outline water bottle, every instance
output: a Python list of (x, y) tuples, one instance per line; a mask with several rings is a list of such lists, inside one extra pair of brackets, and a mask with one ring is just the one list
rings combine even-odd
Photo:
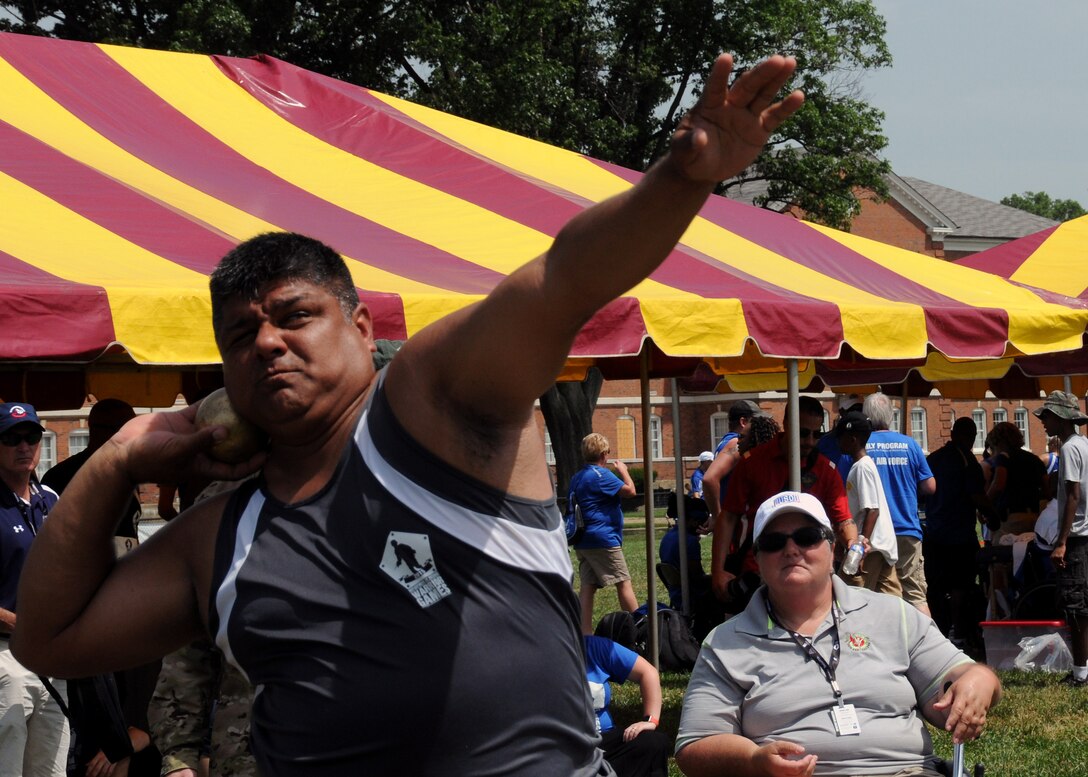
[(845, 557), (841, 567), (841, 572), (845, 575), (857, 575), (860, 565), (865, 553), (864, 546), (860, 539), (851, 545)]

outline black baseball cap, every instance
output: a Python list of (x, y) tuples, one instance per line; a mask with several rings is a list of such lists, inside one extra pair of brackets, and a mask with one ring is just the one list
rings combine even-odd
[(869, 418), (862, 411), (849, 411), (842, 416), (835, 427), (835, 436), (838, 437), (844, 434), (849, 433), (862, 437), (871, 434), (873, 427)]

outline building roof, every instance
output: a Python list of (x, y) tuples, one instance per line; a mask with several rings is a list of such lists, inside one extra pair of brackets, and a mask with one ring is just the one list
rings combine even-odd
[(1017, 238), (1055, 226), (1058, 222), (1017, 209), (916, 178), (904, 176), (902, 179), (938, 209), (952, 220), (954, 227), (948, 234), (961, 238), (969, 237), (1004, 240)]
[[(886, 177), (889, 198), (904, 207), (921, 222), (934, 243), (943, 245), (945, 250), (973, 253), (1056, 226), (1058, 222), (914, 177), (900, 176), (891, 171)], [(752, 205), (758, 197), (767, 195), (768, 184), (767, 180), (739, 181), (734, 180), (727, 182), (726, 197)], [(783, 210), (783, 203), (769, 203), (771, 210)]]

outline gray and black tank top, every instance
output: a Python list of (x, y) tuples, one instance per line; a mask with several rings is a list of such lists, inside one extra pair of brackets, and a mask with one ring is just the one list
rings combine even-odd
[(243, 484), (229, 501), (217, 541), (209, 621), (218, 645), (256, 687), (251, 729), (252, 747), (264, 777), (400, 775), (447, 777), (496, 775), (586, 776), (610, 773), (600, 756), (584, 670), (577, 602), (570, 585), (571, 565), (555, 502), (513, 498), (456, 471), (409, 437), (394, 417), (382, 389), (382, 376), (330, 483), (314, 497), (292, 506), (276, 502), (259, 479)]

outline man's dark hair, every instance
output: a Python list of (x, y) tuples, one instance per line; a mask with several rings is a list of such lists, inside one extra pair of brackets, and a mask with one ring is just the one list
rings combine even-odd
[(741, 447), (742, 452), (755, 448), (759, 445), (773, 440), (781, 430), (776, 420), (768, 415), (762, 415), (752, 417), (747, 437)]
[(105, 398), (96, 401), (89, 410), (87, 421), (88, 431), (87, 450), (93, 452), (97, 450), (107, 442), (129, 420), (135, 417), (134, 409), (125, 401), (115, 398)]
[(762, 412), (758, 404), (750, 400), (736, 400), (730, 407), (728, 413), (728, 421), (731, 429), (736, 428), (740, 420), (745, 419), (750, 419)]
[(293, 280), (305, 281), (325, 289), (337, 299), (346, 317), (350, 318), (359, 302), (358, 293), (345, 262), (335, 250), (315, 239), (295, 233), (271, 232), (259, 235), (240, 244), (223, 257), (210, 277), (213, 329), (218, 337), (222, 321), (223, 308), (230, 299), (239, 298), (251, 301), (258, 299), (263, 288), (271, 283)]
[(799, 396), (798, 401), (798, 411), (800, 416), (818, 416), (822, 419), (824, 416), (824, 409), (820, 401), (813, 397), (809, 396)]
[(961, 437), (972, 440), (976, 439), (977, 433), (977, 426), (971, 418), (965, 416), (957, 419), (953, 424), (951, 431), (952, 438)]

